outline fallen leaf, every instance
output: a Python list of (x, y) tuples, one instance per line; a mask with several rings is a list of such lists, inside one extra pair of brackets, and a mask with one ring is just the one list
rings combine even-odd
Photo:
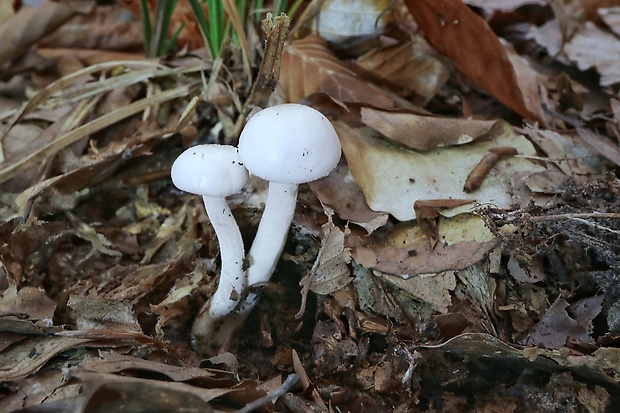
[(429, 51), (430, 47), (417, 35), (413, 40), (399, 42), (393, 46), (374, 49), (360, 57), (356, 61), (357, 65), (374, 74), (387, 80), (391, 83), (423, 97), (425, 103), (435, 96), (449, 78), (449, 73), (446, 67), (435, 57)]
[(405, 0), (406, 5), (429, 43), (441, 53), (447, 55), (461, 72), (489, 94), (523, 117), (537, 121), (544, 125), (544, 120), (540, 115), (540, 107), (529, 107), (524, 98), (524, 92), (519, 84), (515, 70), (498, 38), (484, 20), (459, 0), (444, 0), (437, 2), (430, 0)]
[(19, 11), (0, 26), (0, 63), (4, 63), (15, 58), (28, 50), (30, 46), (68, 20), (75, 13), (71, 6), (63, 3), (51, 2), (44, 2), (40, 5), (35, 7), (23, 7)]
[(299, 284), (308, 285), (309, 290), (319, 294), (325, 295), (335, 292), (351, 282), (350, 272), (347, 266), (351, 259), (349, 251), (345, 248), (344, 243), (345, 234), (348, 230), (342, 231), (329, 220), (322, 228), (324, 236), (322, 242), (318, 255), (309, 275), (302, 280)]
[(615, 36), (598, 28), (591, 22), (586, 22), (585, 26), (576, 33), (564, 47), (564, 51), (570, 60), (576, 63), (579, 70), (586, 70), (594, 67), (601, 75), (600, 83), (604, 86), (609, 86), (620, 82), (620, 40)]
[(326, 41), (317, 36), (308, 36), (303, 39), (290, 42), (285, 47), (282, 55), (281, 70), (279, 83), (282, 88), (287, 102), (298, 102), (310, 95), (319, 92), (325, 93), (338, 102), (361, 103), (387, 109), (393, 109), (399, 107), (414, 107), (410, 103), (366, 81), (349, 69), (329, 50)]
[(315, 192), (322, 203), (333, 208), (340, 218), (351, 222), (360, 226), (366, 230), (369, 234), (386, 223), (388, 219), (388, 214), (373, 211), (367, 205), (361, 189), (352, 177), (348, 168), (345, 162), (341, 161), (339, 165), (326, 177), (316, 181), (309, 183), (310, 188)]
[(91, 294), (92, 295), (82, 296), (72, 295), (69, 299), (67, 306), (73, 310), (78, 329), (84, 330), (97, 329), (103, 329), (124, 330), (137, 332), (141, 332), (142, 330), (137, 320), (131, 304), (117, 300), (101, 298)]
[[(509, 125), (503, 124), (502, 133), (497, 134), (494, 139), (482, 140), (465, 145), (440, 148), (425, 152), (419, 152), (400, 147), (385, 141), (375, 132), (367, 128), (353, 128), (341, 122), (336, 122), (335, 126), (341, 140), (343, 150), (353, 177), (360, 186), (371, 210), (382, 212), (388, 212), (401, 221), (415, 219), (414, 203), (419, 200), (438, 199), (469, 199), (479, 204), (492, 204), (500, 208), (530, 202), (531, 196), (520, 198), (515, 188), (524, 185), (522, 181), (513, 182), (514, 177), (520, 173), (528, 175), (544, 171), (544, 167), (522, 157), (509, 157), (501, 160), (489, 173), (476, 191), (469, 193), (464, 192), (463, 188), (470, 173), (490, 149), (496, 147), (509, 146), (515, 148), (520, 155), (537, 156), (536, 151), (532, 144), (521, 135), (516, 134)], [(470, 207), (463, 207), (460, 212), (473, 209)]]
[(407, 279), (420, 274), (432, 274), (450, 270), (456, 270), (466, 268), (481, 260), (496, 245), (497, 241), (485, 225), (481, 218), (467, 214), (461, 214), (451, 218), (440, 218), (439, 235), (440, 242), (432, 249), (425, 232), (416, 225), (405, 223), (389, 228), (387, 226), (377, 230), (372, 235), (362, 237), (353, 232), (345, 238), (345, 246), (351, 248), (351, 254), (355, 261), (367, 268), (398, 276)]
[(597, 296), (583, 299), (572, 305), (562, 298), (558, 297), (548, 310), (540, 321), (536, 324), (526, 340), (527, 344), (541, 345), (548, 348), (557, 348), (566, 346), (568, 341), (575, 341), (586, 344), (594, 344), (591, 334), (593, 328), (592, 321), (600, 313), (602, 306), (603, 296)]
[(454, 290), (456, 286), (456, 279), (454, 271), (447, 271), (435, 274), (427, 274), (407, 279), (397, 276), (386, 274), (379, 271), (374, 271), (374, 274), (378, 277), (400, 289), (404, 290), (412, 296), (428, 304), (436, 311), (443, 314), (447, 313), (451, 303), (451, 297), (450, 292)]
[(361, 118), (363, 123), (391, 139), (411, 148), (419, 150), (428, 150), (440, 147), (459, 145), (471, 142), (478, 138), (491, 134), (494, 127), (503, 121), (496, 121), (465, 119), (448, 118), (429, 116), (424, 116), (411, 113), (391, 112), (364, 107), (361, 110)]

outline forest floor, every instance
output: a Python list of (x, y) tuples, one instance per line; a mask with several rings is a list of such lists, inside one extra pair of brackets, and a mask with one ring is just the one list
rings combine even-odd
[[(171, 18), (170, 33), (184, 25), (171, 51), (158, 58), (145, 58), (139, 0), (34, 2), (35, 6), (2, 3), (0, 17), (0, 412), (248, 412), (611, 412), (620, 411), (620, 129), (620, 8), (615, 1), (475, 0), (323, 1), (303, 1), (287, 28), (284, 17), (265, 18), (264, 13), (226, 11), (226, 22), (244, 30), (228, 37), (218, 58), (212, 59), (189, 6), (180, 1)], [(215, 353), (192, 345), (192, 322), (217, 286), (220, 267), (218, 242), (199, 197), (178, 191), (170, 181), (170, 165), (183, 150), (194, 144), (236, 144), (246, 118), (261, 107), (298, 101), (321, 111), (335, 125), (344, 156), (330, 176), (300, 187), (296, 212), (283, 253), (271, 281), (251, 288), (261, 299), (240, 330), (228, 338)], [(254, 238), (266, 197), (267, 184), (252, 176), (243, 190), (228, 199), (248, 249)], [(349, 22), (369, 20), (371, 26)], [(246, 22), (236, 26), (234, 16)]]

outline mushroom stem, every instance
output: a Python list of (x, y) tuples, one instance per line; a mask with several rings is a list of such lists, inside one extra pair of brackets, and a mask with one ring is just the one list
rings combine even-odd
[(285, 244), (290, 226), (294, 217), (298, 186), (297, 184), (270, 182), (266, 204), (256, 235), (248, 255), (249, 266), (247, 273), (248, 285), (251, 286), (268, 281), (272, 275)]
[(245, 278), (243, 269), (244, 255), (244, 249), (243, 242), (239, 228), (224, 197), (215, 197), (203, 196), (204, 205), (219, 242), (221, 261), (221, 272), (218, 287), (208, 303), (209, 309), (208, 313), (211, 317), (218, 318), (230, 313), (237, 305), (245, 288)]

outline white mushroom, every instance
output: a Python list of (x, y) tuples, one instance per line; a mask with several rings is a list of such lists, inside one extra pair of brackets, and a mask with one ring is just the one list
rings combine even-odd
[[(250, 173), (269, 182), (269, 190), (265, 207), (256, 236), (247, 257), (249, 262), (247, 273), (249, 287), (268, 281), (275, 268), (284, 247), (290, 225), (294, 215), (298, 185), (327, 176), (336, 167), (341, 155), (341, 146), (337, 135), (330, 121), (320, 112), (307, 106), (298, 104), (286, 104), (270, 107), (259, 112), (250, 119), (240, 135), (239, 144), (239, 152), (241, 160)], [(241, 312), (252, 307), (255, 298), (254, 294), (250, 294), (242, 306)]]
[[(226, 197), (239, 191), (247, 182), (248, 172), (240, 161), (237, 147), (210, 144), (191, 147), (184, 151), (175, 161), (171, 170), (171, 177), (175, 186), (181, 190), (202, 196), (206, 211), (219, 241), (221, 261), (221, 272), (217, 289), (205, 306), (208, 306), (208, 316), (214, 319), (220, 318), (231, 312), (237, 305), (245, 288), (246, 282), (243, 266), (244, 258), (244, 247), (239, 228), (230, 210)], [(207, 317), (204, 306), (199, 317)]]

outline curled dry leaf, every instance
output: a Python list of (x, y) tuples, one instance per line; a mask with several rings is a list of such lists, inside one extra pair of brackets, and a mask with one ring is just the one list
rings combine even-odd
[(465, 144), (490, 133), (495, 125), (502, 121), (497, 121), (466, 119), (448, 118), (426, 116), (403, 112), (391, 112), (378, 110), (373, 108), (363, 107), (361, 111), (361, 118), (363, 123), (391, 139), (411, 148), (419, 150), (428, 150), (440, 147)]
[(64, 3), (54, 2), (43, 2), (40, 6), (34, 7), (23, 7), (13, 16), (6, 21), (0, 28), (0, 64), (5, 63), (15, 58), (20, 54), (28, 50), (30, 46), (68, 20), (74, 14), (74, 10), (68, 5)]
[[(81, 378), (97, 383), (96, 388), (88, 394), (84, 403), (79, 411), (86, 413), (109, 413), (120, 411), (127, 413), (140, 413), (146, 411), (154, 412), (183, 411), (211, 413), (215, 410), (204, 400), (206, 398), (188, 391), (192, 386), (176, 383), (169, 383), (152, 380), (144, 380), (111, 375), (87, 375), (82, 374)], [(219, 392), (212, 397), (218, 397), (223, 392)]]
[(18, 290), (15, 286), (11, 286), (2, 292), (0, 300), (0, 314), (17, 316), (21, 320), (28, 320), (41, 327), (51, 326), (57, 303), (48, 297), (43, 289), (31, 287), (25, 287)]
[(314, 93), (321, 92), (325, 93), (337, 102), (359, 102), (386, 109), (393, 109), (399, 107), (412, 107), (407, 101), (385, 91), (361, 78), (347, 67), (329, 50), (326, 41), (317, 36), (312, 35), (300, 40), (290, 42), (283, 50), (279, 83), (283, 90), (286, 102), (297, 102)]
[(449, 73), (446, 67), (435, 57), (430, 54), (428, 45), (421, 37), (417, 36), (412, 41), (402, 41), (393, 46), (372, 50), (356, 60), (358, 65), (374, 74), (387, 80), (391, 83), (423, 97), (425, 102), (431, 99), (441, 88), (449, 78)]
[(501, 42), (484, 20), (459, 0), (445, 0), (438, 2), (431, 0), (405, 0), (406, 5), (428, 41), (433, 47), (453, 60), (457, 68), (477, 85), (508, 107), (523, 117), (537, 121), (544, 125), (544, 120), (540, 115), (540, 107), (529, 107), (512, 65)]
[(325, 178), (309, 183), (310, 188), (315, 192), (322, 203), (328, 205), (335, 210), (340, 218), (349, 221), (358, 225), (365, 229), (369, 234), (386, 223), (388, 219), (388, 214), (373, 211), (367, 205), (362, 192), (359, 186), (352, 177), (348, 168), (345, 162), (341, 161), (339, 165)]

